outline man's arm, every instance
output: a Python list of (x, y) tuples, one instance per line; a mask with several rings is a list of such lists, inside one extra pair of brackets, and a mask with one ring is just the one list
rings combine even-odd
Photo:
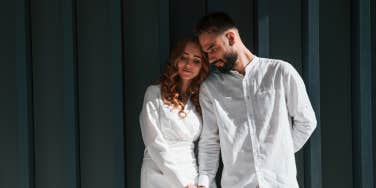
[(306, 90), (304, 83), (302, 79), (296, 70), (289, 64), (283, 61), (282, 65), (284, 80), (286, 101), (289, 115), (292, 117), (293, 123), (292, 132), (292, 136), (294, 144), (294, 148), (295, 152), (301, 149), (308, 139), (316, 127), (317, 121)]
[(199, 187), (204, 187), (209, 188), (211, 184), (215, 183), (215, 178), (217, 171), (219, 163), (219, 155), (220, 151), (219, 138), (218, 128), (217, 126), (216, 117), (213, 111), (213, 104), (211, 98), (210, 93), (204, 82), (201, 87), (200, 94), (200, 103), (202, 111), (203, 117), (203, 125), (202, 132), (200, 138), (198, 151), (199, 171), (199, 178), (198, 183)]

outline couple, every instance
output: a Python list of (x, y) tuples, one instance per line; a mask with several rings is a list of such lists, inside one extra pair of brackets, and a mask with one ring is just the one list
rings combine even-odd
[[(308, 97), (303, 81), (295, 69), (289, 64), (283, 61), (256, 57), (243, 44), (236, 26), (230, 17), (224, 13), (217, 12), (204, 16), (197, 25), (196, 32), (198, 40), (186, 40), (180, 43), (173, 49), (167, 70), (162, 76), (159, 85), (149, 86), (146, 92), (142, 111), (140, 115), (140, 121), (142, 134), (145, 145), (145, 150), (141, 173), (141, 188), (192, 188), (197, 187), (216, 188), (215, 178), (219, 162), (220, 152), (224, 163), (221, 184), (223, 188), (297, 188), (296, 171), (294, 154), (305, 144), (316, 126), (316, 118)], [(208, 74), (208, 62), (217, 67), (218, 71)], [(194, 152), (194, 143), (198, 139), (198, 166)]]

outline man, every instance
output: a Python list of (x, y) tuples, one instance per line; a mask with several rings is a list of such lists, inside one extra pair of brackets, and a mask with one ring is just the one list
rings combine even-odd
[(241, 40), (238, 30), (231, 18), (224, 13), (212, 13), (202, 18), (197, 25), (196, 31), (201, 47), (208, 57), (210, 64), (216, 66), (219, 71), (211, 74), (201, 86), (200, 95), (200, 102), (203, 114), (203, 128), (199, 144), (199, 187), (215, 187), (215, 177), (218, 167), (220, 150), (224, 164), (221, 183), (223, 188), (297, 188), (296, 169), (294, 154), (306, 143), (316, 126), (316, 118), (308, 97), (303, 81), (297, 72), (291, 65), (284, 61), (257, 57), (250, 52)]

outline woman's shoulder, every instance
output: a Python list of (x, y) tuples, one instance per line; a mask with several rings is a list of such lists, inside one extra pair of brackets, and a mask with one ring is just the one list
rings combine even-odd
[(146, 89), (145, 94), (145, 98), (149, 98), (148, 99), (152, 98), (156, 98), (160, 97), (160, 85), (158, 84), (154, 84), (156, 85), (149, 85)]
[(149, 85), (146, 90), (148, 91), (152, 91), (155, 92), (160, 91), (160, 84), (152, 84), (154, 85)]

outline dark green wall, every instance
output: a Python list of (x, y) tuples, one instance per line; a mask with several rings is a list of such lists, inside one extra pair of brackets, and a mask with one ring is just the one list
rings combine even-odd
[[(376, 69), (376, 50), (372, 50), (372, 73), (373, 71), (372, 77), (373, 75), (372, 80), (373, 89), (372, 91), (373, 95), (372, 100), (373, 118), (372, 123), (373, 121), (373, 144), (373, 154), (374, 176), (374, 180), (376, 180), (376, 135), (375, 137), (376, 133), (376, 101), (376, 73), (375, 75)], [(371, 34), (372, 38), (372, 49), (376, 49), (376, 2), (374, 1), (371, 2), (373, 9), (371, 18), (372, 20), (372, 30)]]
[(0, 99), (0, 144), (0, 187), (5, 187), (5, 185), (18, 185), (17, 179), (23, 172), (18, 163), (18, 161), (22, 160), (21, 155), (22, 153), (14, 146), (21, 145), (19, 137), (13, 137), (18, 134), (17, 119), (17, 106), (16, 108), (17, 100), (17, 84), (15, 72), (16, 68), (15, 59), (15, 50), (16, 46), (15, 39), (15, 29), (16, 25), (13, 19), (10, 19), (10, 15), (14, 16), (15, 8), (15, 3), (10, 1), (8, 2), (0, 2), (0, 22), (6, 26), (1, 28), (0, 40), (4, 43), (0, 47), (1, 54), (0, 57)]
[(79, 137), (80, 183), (81, 187), (124, 187), (125, 183), (125, 162), (124, 113), (123, 68), (122, 15), (121, 0), (115, 0), (105, 1), (99, 0), (81, 0), (76, 2), (76, 52), (77, 100)]
[(186, 1), (104, 0), (18, 0), (0, 3), (1, 20), (4, 26), (1, 30), (0, 87), (0, 188), (54, 188), (139, 187), (140, 170), (144, 148), (139, 127), (138, 117), (146, 87), (157, 80), (165, 65), (170, 49), (179, 38), (189, 35), (198, 19), (209, 11), (225, 11), (233, 17), (239, 26), (241, 37), (250, 50), (260, 56), (282, 59), (291, 63), (303, 77), (319, 121), (318, 128), (305, 148), (296, 154), (299, 185), (308, 188), (332, 187), (357, 188), (376, 188), (374, 180), (376, 176), (376, 111), (376, 65), (375, 2), (371, 0), (341, 0), (323, 1), (309, 0), (301, 1), (253, 0), (249, 1), (201, 0)]
[(32, 115), (34, 126), (32, 132), (34, 140), (33, 147), (34, 161), (34, 175), (35, 187), (74, 187), (78, 185), (78, 174), (76, 169), (77, 157), (77, 152), (76, 123), (71, 116), (75, 116), (74, 102), (70, 99), (75, 93), (70, 92), (74, 86), (67, 82), (67, 76), (71, 76), (70, 71), (64, 68), (69, 65), (73, 66), (75, 62), (72, 56), (74, 49), (72, 45), (72, 38), (66, 38), (68, 33), (72, 35), (73, 31), (68, 29), (64, 23), (68, 11), (72, 11), (73, 6), (68, 9), (62, 5), (63, 1), (55, 1), (37, 0), (30, 4), (30, 10), (29, 15), (31, 44), (27, 47), (31, 54), (30, 61), (25, 63), (31, 63), (30, 70), (32, 82), (32, 87), (28, 94), (32, 96), (31, 100), (33, 112)]
[[(351, 7), (350, 0), (335, 0), (331, 1), (321, 1), (320, 8), (320, 63), (321, 67), (320, 71), (321, 81), (321, 112), (322, 134), (322, 151), (323, 185), (326, 187), (353, 187), (353, 174), (352, 165), (353, 161), (352, 154), (352, 135), (351, 112), (351, 29), (351, 19), (350, 15)], [(335, 9), (331, 8), (335, 5)]]
[[(164, 51), (168, 48), (169, 41), (160, 41), (160, 38), (165, 39), (166, 35), (160, 31), (167, 28), (160, 28), (160, 21), (162, 18), (162, 11), (159, 10), (160, 5), (158, 1), (151, 2), (144, 0), (139, 1), (124, 1), (123, 11), (124, 13), (123, 21), (124, 41), (124, 47), (123, 51), (124, 59), (124, 67), (125, 109), (126, 151), (126, 183), (127, 187), (139, 187), (140, 175), (140, 171), (142, 160), (144, 146), (142, 140), (138, 120), (140, 110), (141, 110), (143, 98), (146, 87), (159, 77), (160, 67), (161, 60), (166, 58), (167, 52)], [(166, 11), (168, 4), (163, 4), (162, 9)], [(145, 6), (147, 4), (150, 6)]]

